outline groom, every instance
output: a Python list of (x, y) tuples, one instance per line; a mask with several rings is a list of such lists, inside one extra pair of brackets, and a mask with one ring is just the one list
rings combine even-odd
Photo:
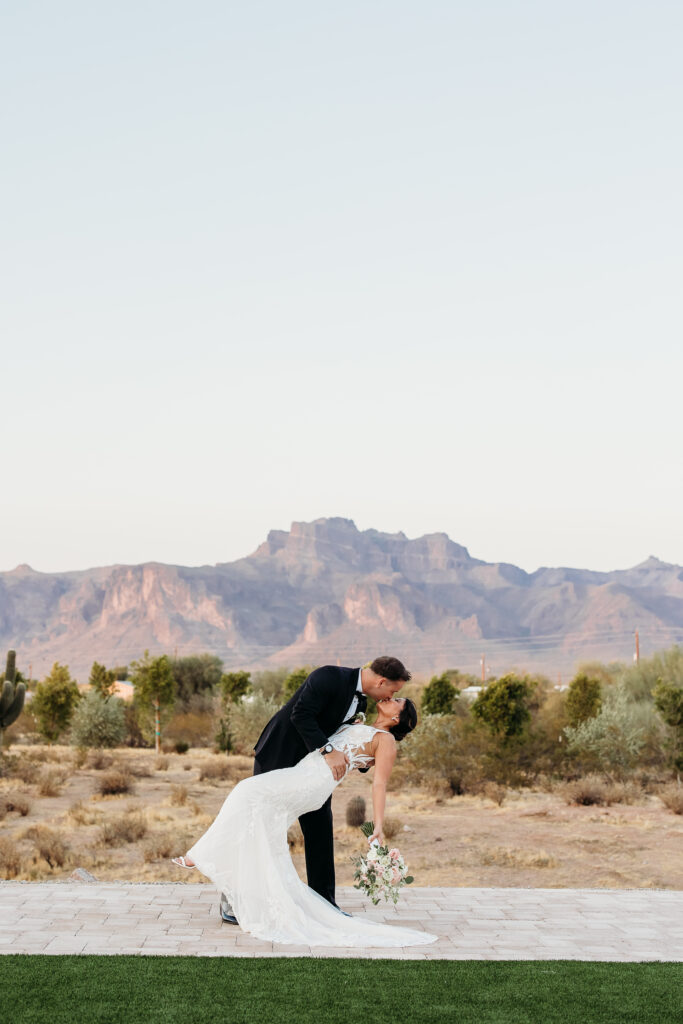
[[(330, 736), (344, 723), (366, 709), (368, 695), (376, 701), (392, 697), (412, 676), (396, 657), (384, 656), (375, 659), (367, 669), (326, 666), (315, 669), (287, 703), (274, 716), (265, 727), (255, 746), (254, 774), (293, 766), (314, 749), (324, 749)], [(304, 837), (306, 866), (308, 885), (335, 906), (335, 877), (333, 839), (332, 796), (319, 809), (302, 815), (299, 819)], [(346, 755), (330, 747), (324, 756), (336, 780), (342, 778), (346, 769)], [(237, 923), (227, 900), (221, 895), (221, 916), (226, 922)]]

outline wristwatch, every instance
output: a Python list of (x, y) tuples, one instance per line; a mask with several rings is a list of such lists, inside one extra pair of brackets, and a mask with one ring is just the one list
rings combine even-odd
[(327, 755), (332, 753), (334, 749), (331, 743), (328, 742), (321, 750), (322, 755)]

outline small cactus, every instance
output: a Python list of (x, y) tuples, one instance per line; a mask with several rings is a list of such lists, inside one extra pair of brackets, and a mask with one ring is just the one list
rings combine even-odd
[(19, 716), (23, 708), (25, 695), (25, 686), (23, 682), (16, 683), (16, 654), (15, 650), (9, 650), (7, 657), (5, 676), (0, 697), (0, 748), (1, 750), (4, 730), (12, 724)]
[(361, 796), (355, 796), (349, 800), (346, 809), (346, 824), (350, 827), (359, 827), (365, 822), (366, 806), (365, 799)]

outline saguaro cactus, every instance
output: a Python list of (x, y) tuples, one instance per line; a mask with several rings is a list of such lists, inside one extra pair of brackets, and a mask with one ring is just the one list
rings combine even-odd
[(11, 725), (19, 716), (23, 708), (25, 695), (25, 686), (23, 682), (16, 683), (16, 654), (15, 650), (9, 650), (7, 657), (5, 677), (0, 696), (0, 750), (5, 729)]

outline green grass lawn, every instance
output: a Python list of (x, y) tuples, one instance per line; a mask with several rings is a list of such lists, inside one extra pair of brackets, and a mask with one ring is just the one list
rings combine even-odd
[(377, 961), (344, 959), (276, 958), (247, 959), (178, 957), (9, 955), (0, 957), (0, 1019), (12, 1024), (181, 1024), (394, 1024), (427, 1024), (445, 1021), (454, 1024), (664, 1024), (681, 1020), (682, 965), (667, 963), (607, 963), (556, 961)]

